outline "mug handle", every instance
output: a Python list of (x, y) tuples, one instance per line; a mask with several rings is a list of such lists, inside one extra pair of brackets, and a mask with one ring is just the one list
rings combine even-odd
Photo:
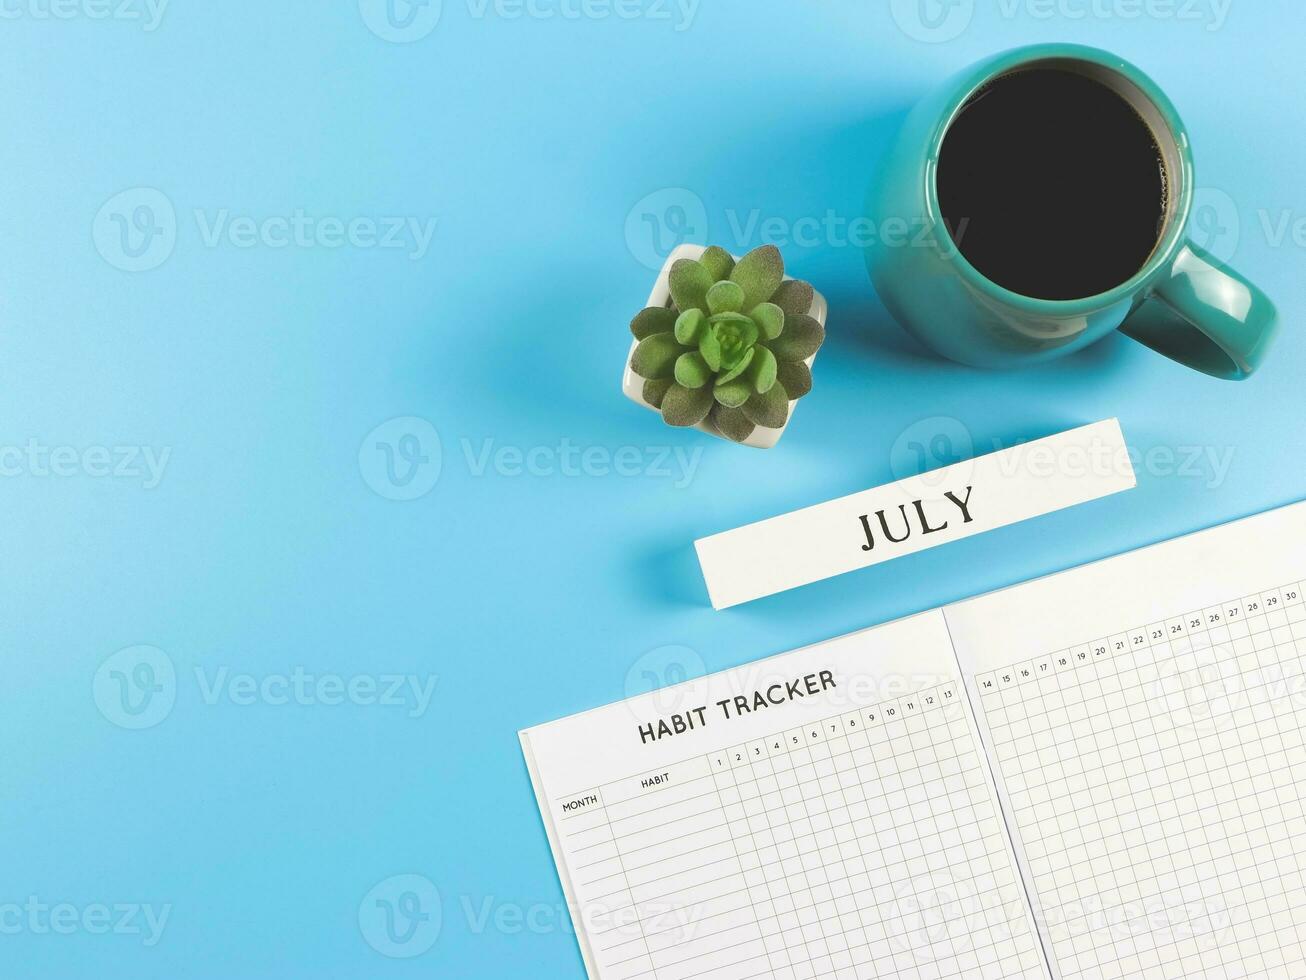
[(1259, 367), (1277, 331), (1278, 316), (1274, 305), (1262, 291), (1222, 261), (1190, 241), (1181, 248), (1169, 278), (1160, 283), (1151, 296), (1132, 311), (1120, 328), (1127, 336), (1180, 363), (1219, 379), (1243, 380)]

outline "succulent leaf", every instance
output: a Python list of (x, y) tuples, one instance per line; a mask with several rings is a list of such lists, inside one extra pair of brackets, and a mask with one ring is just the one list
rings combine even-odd
[(727, 280), (715, 283), (708, 291), (706, 297), (709, 308), (712, 314), (731, 313), (737, 313), (742, 311), (745, 298), (743, 288), (736, 283)]
[(642, 393), (644, 401), (656, 408), (660, 409), (666, 392), (675, 382), (671, 379), (663, 379), (659, 380), (648, 380), (644, 382)]
[(718, 405), (712, 410), (711, 417), (713, 425), (724, 435), (733, 441), (742, 443), (751, 435), (756, 426), (740, 409)]
[(748, 368), (747, 375), (753, 389), (758, 394), (766, 394), (776, 382), (778, 366), (775, 356), (768, 348), (759, 346)]
[(742, 314), (736, 313), (719, 313), (709, 318), (710, 328), (715, 335), (721, 347), (721, 360), (723, 368), (733, 368), (749, 349), (756, 345), (759, 335), (759, 330), (752, 320)]
[(673, 330), (677, 316), (675, 311), (666, 307), (650, 307), (643, 310), (634, 317), (630, 325), (631, 332), (637, 340), (642, 340), (651, 335), (657, 333), (667, 332)]
[(782, 428), (788, 419), (789, 398), (783, 385), (777, 382), (764, 394), (755, 394), (740, 408), (747, 418), (754, 423), (768, 428)]
[(786, 318), (785, 329), (777, 339), (770, 341), (768, 345), (780, 361), (797, 361), (804, 360), (816, 353), (824, 341), (824, 328), (810, 316), (800, 315)]
[(787, 361), (778, 363), (777, 380), (785, 389), (791, 399), (800, 399), (810, 392), (812, 387), (812, 376), (810, 368), (804, 361)]
[(677, 383), (687, 388), (700, 388), (712, 381), (714, 372), (710, 368), (700, 353), (695, 350), (682, 354), (675, 363), (674, 375)]
[(719, 375), (716, 383), (719, 385), (727, 384), (742, 375), (755, 355), (756, 348), (750, 347), (744, 353), (741, 359), (735, 364), (723, 373)]
[(741, 377), (724, 384), (717, 384), (714, 388), (714, 397), (719, 404), (729, 408), (737, 408), (743, 405), (754, 393), (752, 385), (745, 379)]
[(770, 300), (780, 307), (786, 315), (805, 315), (810, 313), (814, 297), (814, 290), (810, 283), (799, 280), (788, 280), (781, 283)]
[(708, 270), (714, 281), (718, 282), (728, 278), (735, 264), (733, 257), (720, 246), (710, 246), (698, 260)]
[(784, 278), (783, 260), (778, 249), (773, 245), (767, 245), (753, 250), (738, 261), (729, 278), (743, 287), (745, 295), (744, 309), (752, 309), (759, 304), (770, 300)]
[(670, 386), (663, 399), (661, 407), (664, 421), (673, 426), (684, 427), (696, 425), (704, 420), (715, 403), (711, 388), (706, 386), (695, 389), (687, 388), (677, 383)]
[(699, 351), (708, 365), (714, 373), (721, 369), (722, 348), (716, 334), (710, 329), (703, 331), (699, 344)]
[(684, 352), (684, 348), (676, 342), (674, 335), (670, 332), (654, 334), (640, 341), (632, 357), (630, 366), (634, 373), (646, 379), (658, 380), (673, 376), (676, 359)]
[(693, 346), (706, 331), (706, 316), (703, 311), (696, 308), (692, 308), (682, 312), (674, 322), (674, 332), (677, 342), (685, 346)]
[(677, 309), (682, 312), (692, 309), (707, 310), (706, 297), (707, 291), (714, 283), (708, 269), (695, 260), (682, 259), (673, 264), (669, 278), (669, 287)]
[(773, 340), (780, 336), (783, 331), (785, 320), (785, 312), (777, 305), (769, 302), (760, 304), (749, 313), (750, 317), (758, 327), (763, 337), (768, 340)]

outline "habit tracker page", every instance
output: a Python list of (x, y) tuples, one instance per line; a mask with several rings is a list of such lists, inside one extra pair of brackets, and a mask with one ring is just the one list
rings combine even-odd
[(935, 611), (527, 730), (521, 739), (587, 969), (595, 980), (890, 978), (1047, 978), (1047, 970), (941, 612)]
[(1306, 505), (1298, 504), (948, 607), (945, 613), (968, 683), (1053, 971), (1061, 978), (1306, 977), (1306, 745), (1306, 549)]

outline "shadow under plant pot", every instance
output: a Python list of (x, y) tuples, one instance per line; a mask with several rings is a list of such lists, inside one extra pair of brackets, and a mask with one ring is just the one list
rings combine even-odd
[[(768, 245), (739, 260), (720, 249), (684, 244), (672, 251), (658, 275), (645, 309), (632, 324), (633, 340), (623, 376), (623, 393), (635, 403), (663, 414), (670, 424), (684, 424), (669, 418), (660, 400), (674, 387), (671, 397), (687, 395), (681, 380), (704, 396), (706, 386), (715, 399), (710, 411), (693, 428), (755, 448), (773, 448), (787, 428), (799, 399), (811, 391), (811, 368), (823, 339), (828, 307), (825, 298), (806, 284), (784, 275), (779, 251)], [(687, 324), (673, 297), (672, 269), (688, 259), (690, 266), (706, 266), (711, 278), (703, 280), (705, 300), (701, 323)], [(728, 348), (723, 365), (716, 336), (724, 336), (727, 349), (732, 342), (744, 347), (741, 368), (731, 369)], [(741, 294), (753, 319), (732, 308)], [(728, 277), (744, 281), (743, 292), (723, 283)], [(764, 303), (747, 294), (749, 289), (765, 292)], [(747, 274), (759, 270), (765, 274), (757, 278)], [(643, 345), (654, 334), (661, 339)]]

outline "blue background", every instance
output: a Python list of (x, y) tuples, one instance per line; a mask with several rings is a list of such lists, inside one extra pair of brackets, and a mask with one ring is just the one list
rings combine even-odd
[[(1298, 3), (1234, 0), (1222, 22), (1210, 5), (959, 0), (933, 34), (910, 2), (702, 0), (690, 10), (647, 0), (617, 9), (543, 0), (529, 8), (447, 0), (395, 34), (374, 2), (171, 2), (156, 26), (83, 0), (50, 17), (49, 0), (6, 0), (0, 25), (0, 284), (0, 503), (3, 507), (0, 869), (0, 973), (7, 977), (579, 977), (583, 971), (518, 746), (516, 730), (641, 691), (654, 679), (729, 666), (1306, 496), (1301, 433), (1305, 238), (1291, 230), (1306, 214), (1299, 40), (1306, 14)], [(948, 73), (997, 49), (1051, 39), (1108, 46), (1153, 74), (1184, 114), (1196, 146), (1203, 238), (1265, 288), (1282, 308), (1283, 333), (1268, 367), (1243, 385), (1202, 378), (1116, 336), (1073, 358), (1020, 374), (986, 374), (935, 360), (889, 323), (869, 287), (858, 250), (811, 220), (856, 218), (878, 155), (909, 104)], [(1135, 492), (720, 614), (709, 609), (690, 544), (695, 537), (887, 481), (919, 468), (922, 436), (940, 463), (1113, 415), (1147, 458)], [(742, 251), (771, 239), (832, 304), (816, 385), (777, 450), (761, 453), (666, 427), (619, 394), (630, 320), (651, 287), (650, 256), (685, 236)], [(361, 232), (342, 246), (330, 228), (284, 245), (283, 225), (248, 226), (299, 212), (313, 219), (436, 219), (428, 251), (410, 231), (383, 249)], [(295, 677), (437, 679), (430, 706), (335, 699), (328, 686), (287, 698), (277, 682)], [(388, 943), (368, 910), (410, 891), (429, 914), (409, 945)], [(168, 907), (163, 933), (96, 926), (96, 904)], [(58, 931), (28, 901), (71, 907)], [(226, 682), (239, 674), (265, 686), (248, 699)], [(145, 450), (167, 461), (157, 481), (144, 468)]]

